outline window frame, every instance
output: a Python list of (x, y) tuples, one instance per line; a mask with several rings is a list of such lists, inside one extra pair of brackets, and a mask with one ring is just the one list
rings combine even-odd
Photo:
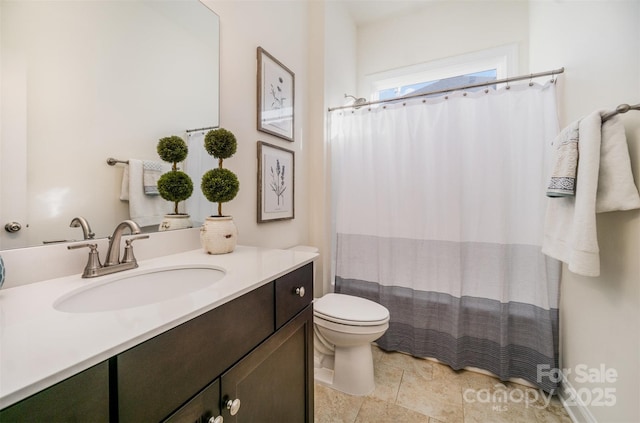
[(494, 48), (413, 65), (369, 75), (365, 77), (365, 85), (370, 91), (369, 97), (370, 101), (379, 101), (379, 91), (401, 87), (417, 83), (437, 80), (480, 72), (496, 68), (497, 73), (496, 78), (502, 79), (512, 75), (517, 75), (518, 54), (517, 43)]

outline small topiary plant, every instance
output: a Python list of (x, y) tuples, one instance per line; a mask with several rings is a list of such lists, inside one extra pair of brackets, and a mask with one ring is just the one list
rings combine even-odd
[(237, 141), (233, 133), (223, 128), (219, 128), (210, 131), (206, 134), (204, 143), (206, 152), (218, 160), (218, 168), (207, 171), (202, 178), (201, 189), (206, 199), (209, 201), (218, 203), (218, 216), (222, 216), (222, 203), (230, 201), (236, 196), (239, 190), (239, 181), (236, 175), (231, 171), (223, 168), (223, 160), (231, 157), (237, 151)]
[(160, 157), (163, 161), (172, 163), (172, 170), (162, 175), (157, 182), (158, 191), (161, 197), (168, 201), (174, 202), (174, 214), (179, 214), (178, 209), (179, 202), (188, 199), (191, 195), (193, 191), (193, 183), (191, 179), (188, 175), (177, 168), (177, 163), (185, 160), (188, 153), (188, 148), (183, 139), (177, 136), (164, 137), (160, 139), (157, 145), (157, 151)]

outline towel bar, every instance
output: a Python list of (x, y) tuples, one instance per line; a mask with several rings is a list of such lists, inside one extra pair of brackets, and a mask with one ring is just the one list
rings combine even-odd
[(627, 111), (632, 110), (640, 110), (640, 103), (635, 105), (624, 104), (620, 104), (615, 110), (615, 111), (610, 112), (603, 115), (601, 121), (604, 122), (614, 116), (618, 114), (626, 113)]
[(113, 166), (118, 163), (127, 164), (130, 162), (127, 160), (120, 160), (110, 157), (107, 160), (107, 164), (111, 166)]

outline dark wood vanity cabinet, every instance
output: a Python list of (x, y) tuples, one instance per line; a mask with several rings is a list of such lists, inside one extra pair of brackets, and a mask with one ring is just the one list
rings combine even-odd
[[(307, 306), (299, 315), (285, 325), (246, 357), (221, 376), (222, 415), (225, 423), (231, 422), (243, 423), (258, 422), (262, 423), (313, 422), (313, 314), (311, 306)], [(240, 407), (235, 414), (225, 405), (230, 404), (239, 399)]]
[(97, 423), (110, 422), (109, 415), (110, 400), (109, 391), (109, 370), (107, 362), (103, 362), (52, 386), (38, 393), (0, 411), (0, 422), (39, 422), (82, 422), (89, 421)]
[[(297, 423), (313, 423), (313, 313), (311, 304), (312, 296), (313, 272), (312, 263), (277, 279), (266, 288), (271, 290), (271, 300), (274, 312), (268, 320), (270, 324), (276, 324), (272, 333), (264, 342), (256, 343), (256, 347), (226, 371), (212, 384), (220, 387), (219, 405), (224, 422)], [(244, 319), (250, 322), (249, 326), (258, 325), (256, 311), (243, 302), (246, 295), (229, 304), (238, 303), (245, 312)], [(190, 414), (183, 419), (176, 419), (175, 415), (170, 417), (169, 422), (192, 423), (196, 422), (209, 423), (209, 418), (206, 409), (201, 420), (194, 420)], [(226, 323), (229, 315), (225, 313), (224, 320)], [(200, 402), (200, 393), (195, 401)]]
[[(313, 422), (313, 351), (308, 346), (313, 341), (312, 312), (311, 306), (307, 306), (302, 312), (217, 379), (176, 412), (167, 419), (163, 423), (213, 423), (213, 417), (222, 416), (225, 423), (234, 422), (286, 423)], [(238, 410), (232, 409), (239, 404)]]
[(149, 340), (117, 356), (117, 389), (119, 422), (155, 422), (160, 421), (186, 402), (274, 332), (274, 307), (272, 282)]
[[(313, 422), (313, 359), (312, 264), (309, 264), (182, 324), (16, 404), (0, 411), (0, 422), (132, 422), (213, 423), (213, 418), (222, 415), (225, 422)], [(227, 408), (227, 403), (239, 400), (239, 410)]]
[(204, 389), (186, 404), (164, 421), (164, 423), (209, 423), (213, 419), (221, 415), (220, 400), (220, 380), (217, 379)]

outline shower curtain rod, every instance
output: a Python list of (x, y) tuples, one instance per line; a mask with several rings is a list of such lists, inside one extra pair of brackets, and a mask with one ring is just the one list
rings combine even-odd
[(536, 78), (550, 75), (554, 76), (564, 72), (564, 67), (558, 69), (544, 72), (535, 73), (513, 77), (510, 77), (498, 80), (459, 86), (446, 89), (436, 90), (424, 93), (411, 95), (411, 94), (401, 97), (390, 99), (373, 101), (355, 105), (350, 105), (333, 107), (328, 109), (329, 112), (342, 109), (354, 107), (358, 108), (371, 105), (392, 102), (402, 101), (408, 99), (421, 97), (435, 94), (448, 93), (454, 91), (492, 85)]

